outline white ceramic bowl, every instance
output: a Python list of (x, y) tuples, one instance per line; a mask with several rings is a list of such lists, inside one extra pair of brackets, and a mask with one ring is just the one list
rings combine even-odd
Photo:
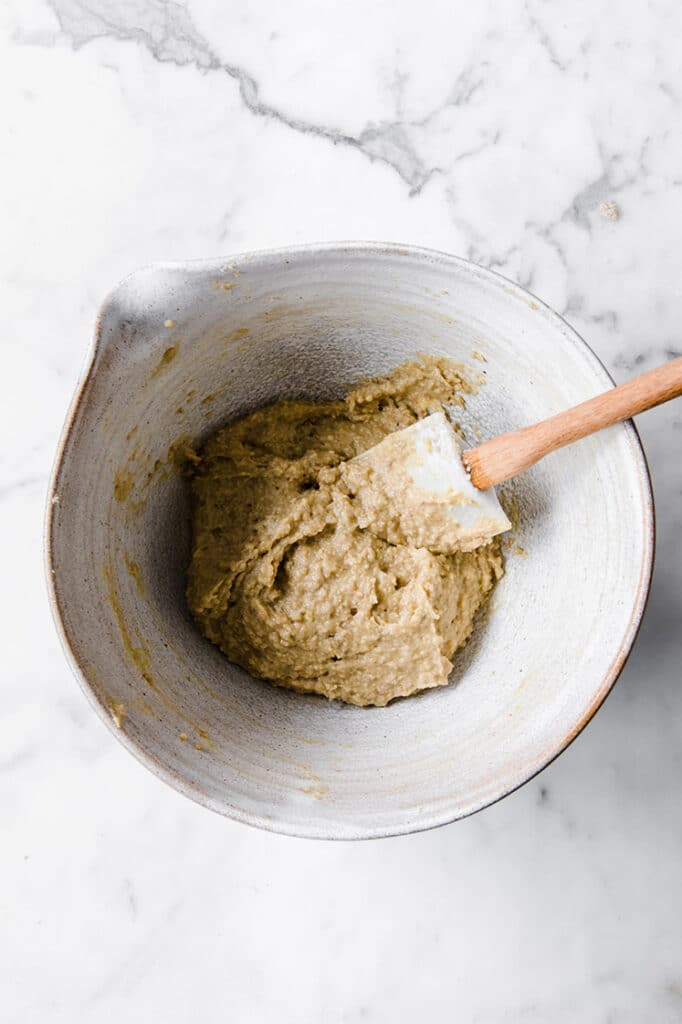
[[(47, 527), (48, 569), (55, 615), (67, 654), (89, 699), (127, 748), (172, 786), (215, 811), (251, 824), (304, 837), (370, 838), (428, 828), (469, 814), (504, 796), (535, 774), (570, 743), (607, 696), (633, 643), (647, 597), (653, 557), (653, 507), (645, 460), (632, 424), (613, 428), (550, 457), (508, 487), (505, 496), (517, 526), (504, 577), (467, 648), (457, 657), (450, 685), (379, 709), (361, 709), (295, 694), (253, 679), (202, 638), (189, 617), (183, 597), (189, 538), (186, 484), (169, 466), (168, 450), (182, 434), (198, 440), (231, 418), (282, 396), (332, 397), (359, 377), (381, 373), (422, 351), (449, 355), (486, 371), (487, 383), (469, 403), (466, 425), (472, 441), (532, 422), (605, 390), (612, 381), (588, 347), (561, 318), (518, 286), (458, 258), (415, 248), (362, 243), (323, 245), (149, 268), (131, 275), (108, 297), (100, 314), (90, 361), (67, 421), (54, 475)], [(472, 362), (472, 350), (483, 354), (488, 362)]]

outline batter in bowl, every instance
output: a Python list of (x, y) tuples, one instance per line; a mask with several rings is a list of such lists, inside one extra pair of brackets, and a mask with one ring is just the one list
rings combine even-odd
[(464, 551), (455, 539), (439, 540), (438, 550), (420, 545), (414, 537), (395, 532), (384, 516), (368, 517), (362, 489), (362, 462), (350, 462), (388, 435), (447, 405), (463, 405), (463, 395), (473, 390), (462, 367), (444, 358), (425, 357), (402, 365), (387, 376), (354, 386), (344, 399), (324, 402), (281, 401), (251, 413), (218, 431), (201, 446), (193, 473), (193, 549), (187, 591), (189, 607), (202, 632), (228, 656), (255, 676), (301, 691), (317, 693), (353, 704), (383, 706), (395, 698), (447, 683), (452, 657), (471, 635), (475, 615), (504, 571), (497, 541)]

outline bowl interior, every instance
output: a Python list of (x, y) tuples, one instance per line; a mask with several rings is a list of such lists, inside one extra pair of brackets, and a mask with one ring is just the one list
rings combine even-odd
[(249, 677), (200, 636), (184, 605), (184, 582), (189, 553), (187, 488), (173, 461), (182, 438), (199, 439), (231, 418), (279, 397), (338, 395), (348, 383), (389, 369), (420, 352), (442, 353), (468, 364), (486, 380), (469, 401), (463, 425), (471, 442), (551, 415), (608, 387), (609, 379), (590, 352), (562, 320), (519, 288), (465, 262), (427, 252), (368, 246), (335, 246), (152, 269), (133, 275), (109, 298), (101, 314), (93, 360), (72, 415), (55, 478), (49, 528), (53, 593), (64, 640), (87, 691), (125, 744), (173, 785), (223, 814), (294, 834), (351, 838), (403, 832), (448, 821), (486, 805), (528, 779), (566, 745), (604, 699), (631, 644), (644, 603), (651, 563), (651, 506), (647, 473), (633, 428), (615, 427), (552, 456), (501, 491), (515, 527), (506, 558), (506, 573), (468, 646), (456, 658), (451, 685), (377, 709), (360, 709), (291, 693)]

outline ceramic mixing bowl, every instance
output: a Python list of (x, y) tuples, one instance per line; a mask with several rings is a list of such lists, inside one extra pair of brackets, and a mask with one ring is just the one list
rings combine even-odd
[(69, 659), (88, 698), (124, 745), (162, 779), (207, 807), (243, 822), (299, 836), (342, 838), (375, 837), (429, 828), (469, 814), (509, 793), (545, 766), (575, 737), (609, 693), (633, 642), (646, 600), (653, 558), (653, 508), (646, 465), (633, 425), (620, 425), (553, 455), (501, 491), (515, 529), (506, 543), (506, 572), (467, 647), (456, 656), (450, 686), (369, 710), (292, 693), (250, 677), (201, 636), (188, 614), (183, 592), (190, 544), (187, 484), (176, 468), (184, 437), (198, 441), (227, 421), (280, 397), (336, 397), (350, 381), (382, 373), (420, 352), (444, 354), (468, 364), (486, 380), (469, 402), (463, 426), (471, 443), (551, 415), (608, 387), (612, 381), (587, 346), (561, 318), (517, 285), (460, 259), (425, 250), (362, 243), (313, 246), (217, 260), (155, 266), (131, 275), (108, 297), (100, 313), (91, 358), (68, 418), (53, 479), (47, 526), (48, 573), (57, 624)]

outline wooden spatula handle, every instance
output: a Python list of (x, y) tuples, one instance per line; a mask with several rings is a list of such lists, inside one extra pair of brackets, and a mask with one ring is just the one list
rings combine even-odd
[(536, 424), (497, 437), (463, 454), (464, 463), (470, 471), (472, 481), (477, 488), (482, 489), (497, 485), (529, 468), (544, 456), (577, 440), (671, 399), (682, 395), (682, 356), (665, 365), (644, 374), (629, 382)]

